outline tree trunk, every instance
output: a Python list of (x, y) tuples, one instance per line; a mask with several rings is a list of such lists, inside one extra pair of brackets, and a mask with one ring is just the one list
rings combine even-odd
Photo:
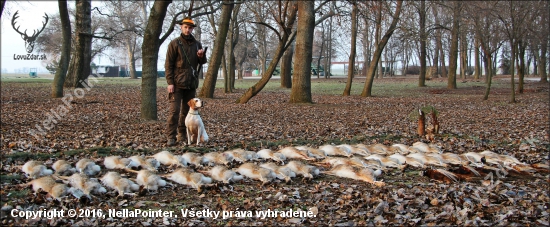
[(156, 0), (153, 5), (150, 12), (145, 31), (142, 46), (142, 52), (143, 64), (141, 90), (141, 118), (147, 120), (158, 120), (157, 113), (157, 70), (158, 53), (162, 41), (159, 37), (162, 31), (163, 23), (167, 10), (169, 4), (171, 4), (171, 1), (162, 1)]
[(215, 40), (219, 40), (214, 45), (207, 73), (204, 80), (203, 85), (199, 94), (199, 97), (206, 98), (213, 98), (214, 94), (217, 77), (218, 70), (220, 66), (222, 58), (225, 45), (224, 39), (226, 41), (228, 31), (231, 14), (234, 6), (233, 0), (224, 0), (223, 3), (219, 26), (218, 25), (219, 30), (217, 32)]
[(63, 86), (71, 88), (83, 87), (82, 82), (87, 79), (90, 74), (91, 68), (90, 69), (91, 57), (92, 38), (91, 21), (91, 0), (76, 0), (75, 34), (75, 49), (72, 56), (66, 80)]
[(540, 78), (540, 82), (544, 82), (546, 83), (548, 82), (547, 67), (547, 53), (548, 37), (546, 37), (541, 43), (543, 44), (541, 45), (540, 46), (540, 53), (538, 61), (538, 73), (541, 79)]
[(451, 33), (451, 44), (449, 58), (449, 66), (448, 79), (447, 88), (452, 89), (457, 89), (456, 78), (457, 65), (458, 53), (459, 29), (460, 21), (460, 10), (461, 4), (459, 1), (455, 1), (453, 5), (453, 19)]
[[(52, 98), (59, 98), (63, 97), (63, 86), (69, 65), (70, 60), (71, 42), (71, 27), (67, 4), (67, 0), (59, 0), (58, 3), (60, 18), (62, 29), (62, 38), (63, 36), (62, 45), (62, 50), (58, 67), (57, 66), (56, 73), (52, 85), (52, 92), (51, 94)], [(5, 3), (3, 0), (2, 5)]]
[(317, 76), (318, 80), (320, 78), (320, 74), (321, 60), (323, 55), (325, 39), (325, 32), (324, 25), (322, 29), (321, 40), (321, 45), (319, 53), (319, 56), (317, 60)]
[(284, 54), (281, 60), (280, 74), (281, 86), (281, 87), (286, 88), (291, 88), (292, 86), (292, 76), (291, 78), (292, 72), (292, 62), (294, 53), (294, 49), (295, 43), (293, 42), (287, 49)]
[(224, 92), (226, 93), (230, 93), (232, 92), (230, 87), (231, 87), (230, 83), (231, 83), (229, 76), (227, 62), (227, 53), (224, 53), (222, 57), (222, 61), (221, 65), (222, 67), (222, 72), (224, 80), (223, 79), (224, 85)]
[(310, 1), (297, 1), (298, 9), (298, 17), (296, 39), (296, 49), (294, 59), (295, 59), (294, 70), (292, 85), (290, 96), (290, 103), (312, 103), (311, 90), (311, 68), (312, 56), (313, 36), (315, 24), (314, 2)]
[(366, 97), (372, 97), (372, 86), (373, 80), (375, 75), (376, 65), (379, 60), (383, 50), (389, 39), (393, 33), (397, 25), (399, 19), (401, 8), (403, 1), (397, 1), (397, 3), (393, 17), (392, 22), (385, 34), (380, 41), (380, 43), (377, 43), (375, 52), (371, 61), (371, 63), (367, 72), (367, 76), (364, 88), (362, 92), (361, 96)]
[(482, 48), (486, 57), (486, 77), (487, 85), (485, 94), (483, 100), (488, 100), (488, 99), (490, 92), (491, 85), (492, 79), (492, 70), (493, 72), (492, 63), (492, 57), (490, 52), (488, 49), (488, 47), (484, 47), (483, 43), (482, 46), (481, 44)]
[(474, 40), (474, 62), (475, 60), (474, 66), (474, 78), (475, 80), (479, 80), (480, 79), (481, 71), (480, 57), (479, 48), (480, 48), (479, 43), (479, 41), (476, 37)]
[(363, 69), (361, 73), (362, 76), (366, 76), (366, 72), (370, 63), (370, 58), (371, 54), (370, 49), (369, 23), (369, 18), (365, 17), (361, 17), (364, 19), (364, 23), (365, 29), (361, 29), (363, 30), (362, 34), (363, 44), (363, 58), (364, 60), (362, 66), (363, 64)]
[(343, 96), (350, 96), (351, 89), (354, 76), (355, 61), (356, 55), (356, 51), (357, 29), (357, 24), (358, 26), (357, 17), (357, 13), (358, 9), (357, 2), (352, 2), (353, 6), (352, 8), (351, 19), (351, 48), (350, 52), (348, 70), (347, 81), (345, 89), (343, 93)]
[(466, 37), (466, 33), (465, 29), (460, 29), (460, 70), (461, 78), (464, 79), (466, 78), (468, 64), (467, 59), (468, 61), (467, 57), (468, 43)]
[[(329, 22), (329, 33), (327, 51), (327, 61), (325, 69), (325, 77), (326, 79), (330, 78), (332, 74), (331, 73), (332, 60), (333, 52), (333, 34), (332, 36), (333, 28), (333, 17), (330, 17)], [(332, 2), (333, 6), (334, 9), (335, 7), (335, 2)]]
[(1, 1), (0, 4), (0, 16), (3, 15), (3, 10), (5, 6), (6, 1)]
[(518, 54), (519, 61), (518, 70), (519, 83), (518, 88), (518, 94), (522, 94), (524, 90), (524, 86), (525, 68), (525, 52), (527, 44), (522, 40), (520, 40), (518, 44), (519, 49)]
[(133, 79), (137, 79), (136, 70), (136, 65), (135, 53), (135, 47), (131, 44), (135, 44), (135, 42), (132, 42), (129, 40), (126, 41), (128, 55), (129, 59), (129, 70), (130, 78)]
[[(379, 45), (381, 39), (382, 27), (382, 7), (383, 1), (379, 1), (375, 3), (379, 4), (378, 5), (377, 7), (376, 18), (375, 23), (376, 21), (375, 40), (375, 45)], [(380, 78), (382, 71), (382, 61), (381, 63), (380, 58), (379, 56), (376, 60), (375, 71), (377, 68), (376, 74), (376, 78)], [(371, 62), (375, 60), (374, 56), (371, 60)], [(368, 79), (368, 72), (366, 76)], [(369, 69), (370, 71), (370, 66)]]
[(511, 77), (511, 94), (509, 102), (511, 103), (515, 103), (515, 74), (515, 63), (514, 56), (516, 55), (517, 45), (516, 40), (512, 39), (510, 39), (511, 51), (511, 62), (510, 60), (511, 67), (510, 71)]
[(418, 86), (421, 87), (425, 87), (426, 69), (426, 57), (427, 59), (426, 52), (426, 44), (427, 40), (426, 31), (426, 13), (425, 0), (421, 0), (420, 3), (419, 15), (420, 23), (420, 72)]
[(239, 32), (238, 17), (240, 9), (241, 4), (237, 4), (234, 8), (232, 14), (231, 22), (230, 23), (231, 25), (228, 39), (229, 45), (227, 49), (226, 63), (227, 65), (227, 77), (228, 79), (227, 84), (228, 88), (225, 93), (232, 93), (234, 88), (235, 78), (235, 67), (236, 65), (234, 51), (235, 51), (235, 47), (238, 43), (239, 37)]

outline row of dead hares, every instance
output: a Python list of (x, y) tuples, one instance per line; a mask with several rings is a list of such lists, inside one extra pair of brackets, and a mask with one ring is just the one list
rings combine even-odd
[[(169, 184), (165, 179), (184, 185), (188, 185), (200, 191), (203, 186), (212, 184), (213, 181), (228, 183), (239, 181), (248, 178), (259, 181), (263, 184), (279, 179), (288, 183), (298, 175), (306, 179), (312, 179), (320, 173), (363, 181), (383, 187), (383, 182), (375, 180), (383, 171), (389, 168), (404, 169), (409, 166), (425, 169), (428, 176), (437, 173), (455, 181), (460, 178), (457, 174), (446, 170), (451, 166), (458, 166), (462, 169), (479, 176), (478, 168), (503, 168), (529, 172), (534, 171), (538, 168), (548, 169), (548, 165), (540, 164), (533, 167), (519, 161), (511, 156), (498, 154), (488, 151), (459, 154), (443, 152), (435, 146), (419, 142), (410, 146), (399, 144), (388, 146), (382, 144), (364, 145), (325, 145), (315, 148), (304, 146), (285, 147), (277, 151), (264, 149), (257, 152), (238, 149), (222, 152), (212, 152), (204, 154), (189, 152), (177, 156), (168, 151), (162, 151), (151, 156), (134, 156), (127, 158), (119, 156), (108, 156), (103, 159), (103, 166), (109, 170), (119, 169), (135, 174), (135, 178), (129, 178), (115, 171), (109, 171), (99, 178), (93, 178), (101, 172), (101, 167), (92, 159), (82, 159), (73, 166), (65, 160), (59, 160), (52, 164), (53, 171), (49, 169), (40, 161), (29, 161), (22, 166), (22, 170), (33, 180), (25, 185), (31, 185), (35, 191), (40, 189), (57, 198), (68, 193), (78, 197), (107, 192), (103, 186), (116, 191), (118, 195), (133, 194), (141, 188), (154, 191)], [(157, 174), (160, 165), (177, 168), (173, 171), (165, 174)], [(319, 166), (327, 170), (322, 172)]]

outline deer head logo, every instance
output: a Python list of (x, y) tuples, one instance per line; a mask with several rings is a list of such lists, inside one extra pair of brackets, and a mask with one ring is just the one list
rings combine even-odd
[(16, 29), (15, 25), (16, 23), (15, 21), (18, 17), (19, 19), (18, 12), (17, 10), (16, 12), (13, 16), (12, 21), (12, 27), (13, 27), (15, 31), (19, 33), (23, 39), (25, 43), (25, 47), (27, 52), (30, 53), (33, 51), (34, 47), (35, 41), (38, 35), (43, 31), (47, 24), (49, 19), (48, 15), (45, 12), (45, 22), (43, 22), (43, 27), (40, 29), (33, 30), (33, 35), (29, 37), (26, 32), (27, 32), (26, 28), (23, 33), (19, 31), (19, 25)]

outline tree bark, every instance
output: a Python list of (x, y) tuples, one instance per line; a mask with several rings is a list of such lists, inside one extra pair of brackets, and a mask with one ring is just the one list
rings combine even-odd
[(224, 0), (223, 3), (219, 27), (218, 25), (218, 29), (215, 40), (219, 40), (214, 45), (210, 61), (207, 73), (204, 80), (203, 85), (199, 94), (199, 97), (206, 98), (213, 98), (214, 94), (218, 71), (220, 66), (225, 44), (226, 43), (222, 40), (226, 40), (232, 11), (234, 6), (233, 0)]
[(157, 66), (158, 54), (161, 43), (165, 39), (159, 39), (162, 30), (164, 18), (165, 18), (168, 6), (173, 1), (164, 1), (156, 0), (153, 4), (146, 27), (142, 47), (143, 65), (141, 89), (141, 118), (147, 120), (157, 120), (157, 95), (156, 95), (158, 71)]
[(0, 18), (2, 14), (3, 16), (3, 10), (5, 6), (6, 1), (0, 1)]
[[(378, 1), (377, 4), (378, 4), (377, 9), (376, 20), (375, 43), (377, 45), (379, 45), (381, 39), (382, 27), (382, 7), (383, 1)], [(375, 71), (377, 68), (376, 74), (376, 78), (380, 77), (382, 73), (382, 61), (381, 63), (380, 58), (379, 56), (376, 60), (376, 64)], [(375, 60), (374, 56), (371, 60)], [(368, 78), (368, 74), (366, 77)], [(370, 71), (370, 66), (369, 69)]]
[(451, 43), (449, 59), (449, 66), (448, 79), (447, 88), (452, 89), (457, 89), (456, 78), (457, 64), (458, 54), (458, 50), (459, 32), (461, 4), (459, 1), (453, 1), (453, 19), (451, 33)]
[(518, 54), (519, 61), (518, 70), (518, 77), (519, 81), (518, 88), (518, 94), (522, 94), (524, 90), (524, 86), (525, 68), (525, 52), (526, 46), (527, 44), (522, 40), (521, 39), (518, 43), (518, 49), (519, 47)]
[(324, 74), (325, 79), (326, 79), (330, 78), (331, 74), (332, 52), (332, 27), (333, 29), (332, 20), (332, 16), (329, 20), (328, 32), (328, 36), (325, 62), (325, 76)]
[(479, 41), (476, 37), (474, 40), (474, 59), (475, 63), (474, 70), (474, 79), (479, 81), (481, 73), (480, 54), (479, 51), (480, 48)]
[(468, 64), (467, 59), (467, 55), (468, 45), (466, 37), (466, 30), (461, 28), (460, 31), (460, 71), (461, 79), (465, 79), (466, 77)]
[(420, 3), (419, 15), (420, 23), (420, 72), (418, 86), (421, 87), (425, 87), (426, 69), (426, 60), (427, 56), (426, 51), (427, 47), (426, 46), (427, 39), (426, 30), (426, 13), (425, 0), (421, 0)]
[[(69, 65), (70, 60), (71, 42), (71, 26), (70, 21), (67, 4), (67, 0), (59, 0), (58, 5), (62, 30), (62, 38), (63, 36), (62, 45), (62, 49), (58, 67), (57, 68), (52, 85), (52, 92), (51, 94), (52, 98), (59, 98), (63, 97), (63, 86)], [(1, 3), (4, 4), (4, 2)]]
[(511, 66), (510, 70), (511, 78), (511, 94), (509, 102), (511, 103), (515, 103), (515, 63), (514, 56), (516, 55), (517, 45), (517, 44), (515, 40), (516, 39), (510, 38), (511, 52), (511, 58), (510, 62)]
[(343, 96), (350, 96), (351, 89), (354, 76), (355, 61), (356, 55), (356, 51), (357, 29), (357, 24), (358, 26), (357, 17), (357, 13), (358, 9), (357, 2), (356, 3), (355, 1), (351, 3), (353, 4), (351, 16), (351, 48), (350, 52), (348, 70), (347, 81), (345, 89), (343, 93)]
[(540, 52), (538, 63), (539, 61), (538, 68), (538, 73), (541, 79), (540, 78), (540, 82), (544, 82), (546, 83), (548, 82), (547, 67), (547, 46), (549, 42), (548, 36), (541, 42), (542, 44), (540, 48), (541, 54)]
[(133, 79), (137, 79), (136, 71), (136, 67), (135, 48), (135, 39), (134, 42), (132, 42), (128, 39), (127, 38), (126, 42), (128, 58), (129, 58), (129, 70), (130, 78)]
[(485, 45), (481, 44), (482, 48), (484, 52), (485, 56), (487, 56), (486, 61), (487, 62), (486, 69), (487, 70), (486, 74), (487, 78), (486, 77), (487, 84), (486, 91), (484, 95), (483, 100), (488, 100), (488, 96), (489, 97), (492, 80), (493, 67), (492, 66), (492, 58), (490, 50), (489, 52), (489, 47), (485, 47)]
[(371, 63), (367, 72), (367, 76), (364, 88), (361, 95), (363, 97), (372, 97), (372, 86), (373, 80), (375, 75), (376, 65), (379, 60), (383, 50), (389, 39), (395, 30), (398, 22), (402, 6), (403, 0), (397, 1), (397, 5), (396, 5), (394, 14), (392, 17), (392, 22), (385, 34), (381, 39), (380, 43), (377, 43), (375, 52), (371, 61)]
[(87, 79), (91, 70), (90, 65), (91, 62), (92, 36), (88, 35), (91, 34), (91, 0), (80, 0), (76, 1), (75, 34), (75, 49), (71, 58), (70, 64), (66, 80), (63, 86), (71, 88), (83, 87), (82, 82)]
[(292, 60), (293, 62), (294, 49), (295, 43), (293, 42), (287, 49), (282, 57), (281, 62), (280, 73), (281, 87), (284, 88), (291, 88), (292, 86)]
[(235, 71), (236, 65), (235, 56), (234, 51), (235, 53), (235, 47), (238, 43), (239, 39), (239, 33), (240, 31), (238, 21), (238, 17), (240, 9), (241, 4), (236, 4), (238, 5), (234, 6), (233, 13), (231, 20), (231, 24), (229, 36), (228, 40), (230, 45), (229, 45), (227, 53), (229, 61), (227, 67), (229, 81), (228, 85), (230, 93), (233, 92), (235, 81)]
[(315, 23), (314, 6), (314, 2), (310, 1), (300, 1), (297, 3), (298, 7), (298, 20), (297, 25), (298, 29), (296, 35), (296, 49), (294, 59), (295, 59), (294, 72), (290, 97), (290, 103), (312, 103), (311, 90), (311, 68), (312, 56), (313, 36)]

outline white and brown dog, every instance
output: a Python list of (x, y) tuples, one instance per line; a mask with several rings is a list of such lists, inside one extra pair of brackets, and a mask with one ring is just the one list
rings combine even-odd
[(190, 107), (189, 111), (185, 119), (185, 123), (187, 130), (188, 145), (196, 141), (196, 145), (199, 145), (199, 142), (208, 142), (208, 136), (205, 129), (204, 125), (199, 113), (198, 109), (203, 107), (203, 101), (198, 98), (193, 98), (187, 103)]

